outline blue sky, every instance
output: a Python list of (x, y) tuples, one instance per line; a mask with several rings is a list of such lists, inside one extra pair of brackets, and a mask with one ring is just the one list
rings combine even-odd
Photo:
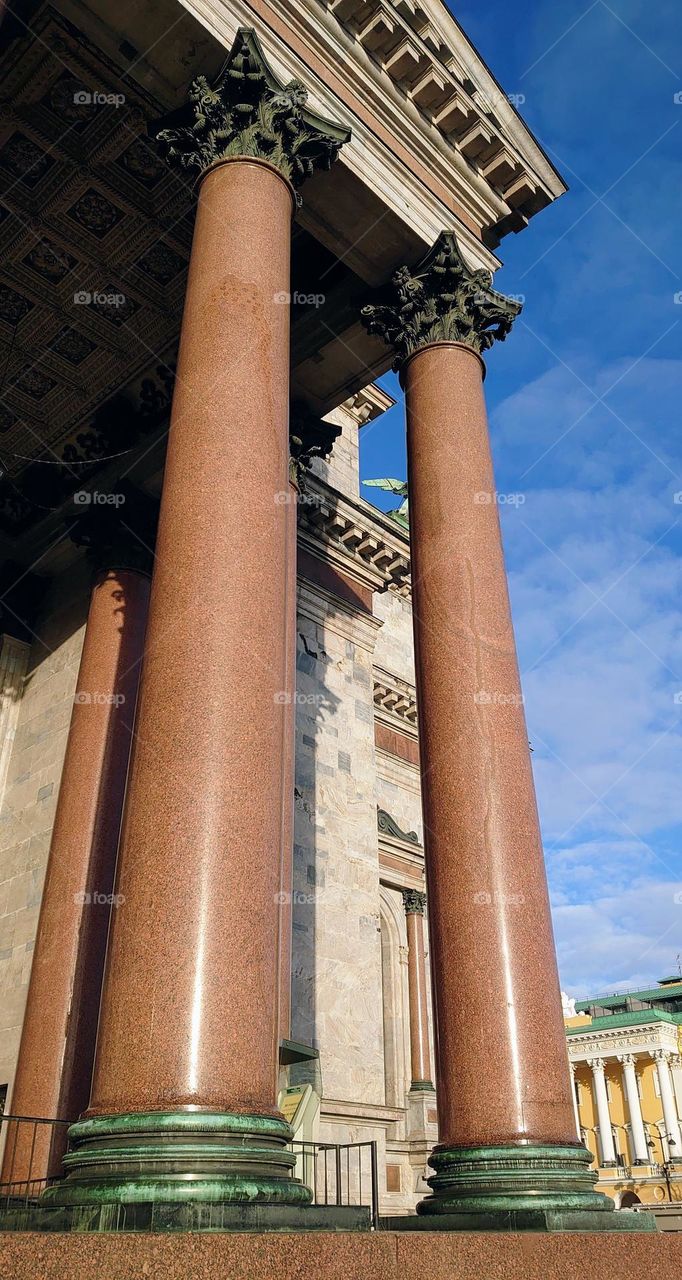
[[(645, 984), (676, 970), (682, 947), (682, 342), (682, 98), (682, 10), (678, 0), (528, 0), (520, 7), (505, 0), (471, 1), (449, 6), (509, 94), (525, 94), (521, 113), (569, 184), (569, 193), (499, 247), (505, 266), (495, 279), (498, 288), (525, 296), (524, 311), (510, 339), (489, 354), (486, 387), (499, 492), (524, 494), (522, 506), (500, 508), (553, 906), (562, 984), (574, 996)], [(362, 433), (362, 477), (406, 474), (403, 414), (401, 405)], [(366, 488), (363, 495), (386, 509), (391, 501)], [(400, 393), (392, 377), (384, 385)]]

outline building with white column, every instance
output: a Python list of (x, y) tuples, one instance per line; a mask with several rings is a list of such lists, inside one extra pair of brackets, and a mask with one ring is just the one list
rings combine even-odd
[(576, 1111), (582, 1137), (594, 1155), (601, 1187), (616, 1199), (617, 1204), (682, 1202), (682, 1137), (679, 1126), (682, 1113), (682, 978), (667, 978), (652, 989), (628, 992), (576, 1003), (566, 1018), (567, 1042), (574, 1080)]

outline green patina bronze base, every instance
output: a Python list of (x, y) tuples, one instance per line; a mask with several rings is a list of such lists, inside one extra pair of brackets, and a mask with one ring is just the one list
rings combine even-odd
[(640, 1222), (640, 1215), (632, 1214), (625, 1220), (615, 1213), (613, 1200), (594, 1189), (599, 1175), (589, 1167), (593, 1156), (581, 1143), (574, 1146), (548, 1146), (528, 1145), (470, 1148), (436, 1148), (428, 1161), (436, 1173), (427, 1181), (433, 1193), (417, 1205), (417, 1212), (426, 1229), (497, 1230), (594, 1230), (611, 1229), (649, 1230), (653, 1227)]
[(193, 1232), (211, 1233), (226, 1232), (369, 1232), (372, 1225), (371, 1207), (348, 1206), (265, 1204), (250, 1202), (207, 1202), (193, 1200), (176, 1203), (115, 1203), (57, 1206), (41, 1203), (30, 1205), (20, 1202), (4, 1209), (0, 1215), (0, 1231), (78, 1233), (150, 1232), (155, 1233)]
[(95, 1117), (77, 1122), (68, 1129), (71, 1149), (64, 1158), (65, 1179), (44, 1191), (41, 1202), (44, 1207), (65, 1206), (203, 1203), (303, 1206), (310, 1204), (313, 1193), (292, 1175), (297, 1156), (286, 1147), (293, 1134), (285, 1120), (269, 1116), (229, 1114), (187, 1110), (175, 1113), (146, 1113)]
[(444, 1213), (437, 1215), (383, 1217), (379, 1219), (379, 1229), (387, 1231), (452, 1232), (540, 1232), (544, 1233), (567, 1232), (656, 1232), (657, 1228), (653, 1213), (619, 1210), (612, 1212), (573, 1210), (561, 1211), (536, 1209), (481, 1212)]

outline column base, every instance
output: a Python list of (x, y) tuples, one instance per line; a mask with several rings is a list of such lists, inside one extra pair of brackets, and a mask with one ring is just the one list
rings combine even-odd
[(421, 1092), (435, 1093), (435, 1089), (433, 1083), (430, 1081), (421, 1080), (415, 1081), (411, 1081), (410, 1089), (410, 1093)]
[(189, 1232), (195, 1233), (336, 1232), (370, 1232), (372, 1225), (371, 1208), (359, 1206), (312, 1205), (206, 1202), (194, 1200), (182, 1203), (126, 1203), (51, 1205), (42, 1203), (28, 1207), (24, 1203), (0, 1211), (0, 1231), (80, 1233), (154, 1232), (158, 1233)]
[(435, 1215), (383, 1217), (379, 1219), (379, 1229), (389, 1231), (452, 1232), (533, 1232), (537, 1233), (578, 1232), (658, 1232), (653, 1214), (623, 1210), (611, 1212), (580, 1210), (563, 1211), (536, 1209), (478, 1212), (467, 1211)]
[(291, 1174), (297, 1158), (287, 1147), (293, 1132), (284, 1119), (268, 1116), (186, 1111), (174, 1113), (140, 1113), (112, 1116), (99, 1116), (79, 1121), (69, 1128), (70, 1150), (64, 1158), (65, 1180), (46, 1189), (41, 1198), (41, 1206), (169, 1205), (191, 1202), (205, 1204), (258, 1203), (262, 1205), (307, 1206), (313, 1193)]
[(614, 1209), (614, 1201), (594, 1189), (599, 1175), (589, 1167), (593, 1156), (583, 1145), (570, 1146), (529, 1145), (469, 1148), (435, 1147), (428, 1162), (436, 1172), (428, 1181), (433, 1193), (417, 1205), (417, 1213), (426, 1217), (455, 1214), (475, 1218), (481, 1215), (537, 1212), (554, 1214), (591, 1213), (597, 1221), (606, 1221)]

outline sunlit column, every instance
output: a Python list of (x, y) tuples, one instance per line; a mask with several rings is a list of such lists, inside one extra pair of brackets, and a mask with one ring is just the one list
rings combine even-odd
[(592, 1069), (594, 1091), (598, 1116), (600, 1144), (602, 1157), (601, 1162), (602, 1166), (616, 1165), (616, 1154), (614, 1145), (604, 1067), (604, 1061), (600, 1058), (589, 1059), (589, 1065)]
[(619, 1055), (618, 1060), (623, 1065), (623, 1079), (630, 1119), (633, 1154), (635, 1164), (649, 1164), (649, 1154), (640, 1103), (635, 1065), (636, 1060), (633, 1054)]

